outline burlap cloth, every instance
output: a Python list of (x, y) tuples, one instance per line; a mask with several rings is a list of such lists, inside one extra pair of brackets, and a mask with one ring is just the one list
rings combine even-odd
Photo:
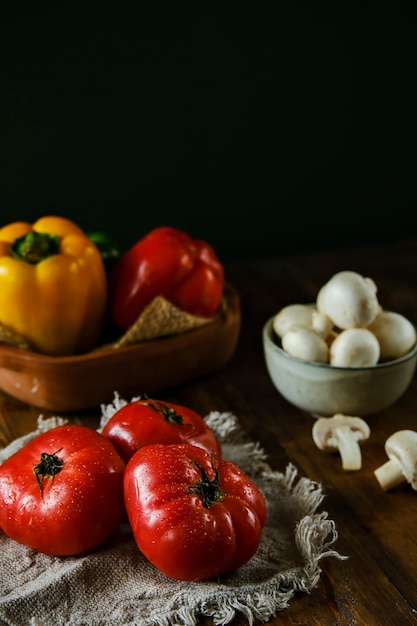
[[(250, 561), (233, 574), (215, 580), (202, 582), (181, 582), (168, 578), (147, 562), (136, 546), (127, 523), (122, 524), (114, 537), (99, 549), (82, 556), (60, 558), (43, 555), (9, 539), (0, 531), (1, 566), (0, 579), (0, 624), (10, 626), (194, 626), (203, 616), (212, 618), (214, 625), (228, 624), (238, 612), (245, 616), (249, 624), (266, 621), (288, 606), (295, 593), (310, 593), (318, 583), (321, 572), (320, 561), (326, 557), (344, 558), (332, 547), (338, 537), (335, 525), (325, 512), (317, 511), (324, 498), (321, 485), (298, 475), (297, 469), (290, 463), (283, 473), (270, 468), (258, 443), (245, 440), (235, 416), (229, 413), (212, 412), (205, 418), (222, 441), (224, 457), (238, 463), (264, 491), (268, 506), (268, 518), (258, 550)], [(46, 420), (39, 416), (38, 429), (0, 451), (0, 463), (33, 436), (65, 421), (59, 417)], [(126, 401), (116, 395), (113, 404), (102, 407), (100, 431), (106, 420)]]

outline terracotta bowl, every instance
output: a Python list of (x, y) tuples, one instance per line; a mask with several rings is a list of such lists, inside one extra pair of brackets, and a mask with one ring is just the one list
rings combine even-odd
[(234, 352), (238, 340), (241, 319), (239, 295), (231, 285), (227, 285), (225, 291), (225, 305), (211, 322), (192, 330), (161, 338), (145, 341), (119, 348), (105, 348), (80, 355), (65, 357), (51, 357), (7, 345), (0, 345), (0, 388), (9, 395), (39, 408), (60, 412), (88, 409), (113, 400), (115, 391), (127, 398), (144, 393), (155, 393), (201, 377), (225, 365)]

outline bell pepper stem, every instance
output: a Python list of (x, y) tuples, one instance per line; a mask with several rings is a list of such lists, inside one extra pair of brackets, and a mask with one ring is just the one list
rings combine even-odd
[(13, 257), (31, 264), (36, 264), (45, 259), (51, 256), (58, 254), (60, 250), (60, 238), (56, 235), (34, 231), (31, 231), (26, 234), (16, 239), (13, 243), (10, 250)]

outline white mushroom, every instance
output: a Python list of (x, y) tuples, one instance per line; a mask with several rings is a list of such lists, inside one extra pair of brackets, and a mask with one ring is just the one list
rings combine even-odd
[(342, 331), (337, 337), (335, 337), (329, 348), (330, 360), (330, 365), (341, 367), (360, 367), (373, 366), (378, 362), (380, 353), (379, 343), (375, 335), (365, 328), (351, 328)]
[(312, 431), (313, 440), (319, 449), (330, 452), (339, 452), (342, 462), (342, 468), (346, 471), (355, 471), (360, 469), (362, 465), (362, 457), (360, 447), (360, 443), (369, 438), (370, 434), (370, 429), (367, 423), (360, 417), (346, 415), (338, 413), (331, 417), (321, 417), (315, 421)]
[(278, 337), (282, 338), (289, 328), (294, 325), (301, 325), (313, 328), (317, 332), (324, 337), (330, 332), (332, 325), (332, 321), (325, 315), (317, 311), (316, 306), (301, 304), (292, 304), (284, 307), (273, 317), (273, 328)]
[(328, 346), (324, 339), (309, 327), (300, 325), (293, 325), (283, 336), (281, 342), (282, 348), (287, 352), (293, 356), (307, 360), (327, 363), (329, 358), (329, 351)]
[(319, 290), (316, 302), (318, 310), (329, 316), (336, 326), (343, 329), (368, 326), (375, 318), (380, 308), (377, 297), (377, 287), (372, 279), (366, 278), (355, 272), (347, 270), (337, 273)]
[(331, 319), (326, 315), (314, 308), (312, 315), (311, 326), (314, 331), (320, 335), (323, 339), (327, 339), (333, 328), (333, 323)]
[(368, 328), (377, 338), (380, 345), (380, 358), (384, 360), (395, 359), (407, 354), (416, 342), (416, 330), (413, 324), (407, 318), (396, 312), (381, 310)]
[(385, 450), (389, 460), (373, 472), (384, 492), (403, 482), (407, 481), (415, 491), (417, 488), (417, 432), (410, 430), (400, 430), (391, 435), (385, 442)]

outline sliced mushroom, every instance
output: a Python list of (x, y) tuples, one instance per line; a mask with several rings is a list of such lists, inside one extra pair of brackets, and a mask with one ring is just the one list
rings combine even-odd
[(298, 325), (293, 325), (282, 337), (281, 343), (284, 350), (293, 356), (307, 360), (319, 362), (327, 363), (329, 359), (329, 349), (325, 340), (312, 329), (306, 326)]
[(362, 457), (360, 447), (360, 443), (369, 438), (370, 434), (370, 429), (367, 423), (360, 417), (346, 415), (338, 413), (331, 417), (321, 417), (316, 420), (313, 426), (312, 433), (313, 439), (317, 447), (321, 450), (329, 452), (339, 452), (342, 462), (342, 468), (346, 471), (355, 471), (361, 469), (362, 463)]
[(372, 332), (365, 328), (351, 328), (342, 331), (333, 341), (330, 346), (329, 352), (331, 365), (341, 367), (360, 367), (373, 366), (378, 362), (380, 354), (380, 348), (378, 340)]
[(400, 430), (391, 435), (385, 442), (385, 450), (389, 460), (373, 472), (383, 490), (386, 491), (403, 482), (407, 481), (415, 491), (417, 488), (417, 432), (410, 430)]
[(368, 326), (375, 318), (380, 309), (377, 297), (377, 288), (373, 280), (362, 276), (356, 272), (346, 270), (337, 273), (319, 290), (316, 301), (317, 309), (331, 318), (336, 327), (343, 329)]

